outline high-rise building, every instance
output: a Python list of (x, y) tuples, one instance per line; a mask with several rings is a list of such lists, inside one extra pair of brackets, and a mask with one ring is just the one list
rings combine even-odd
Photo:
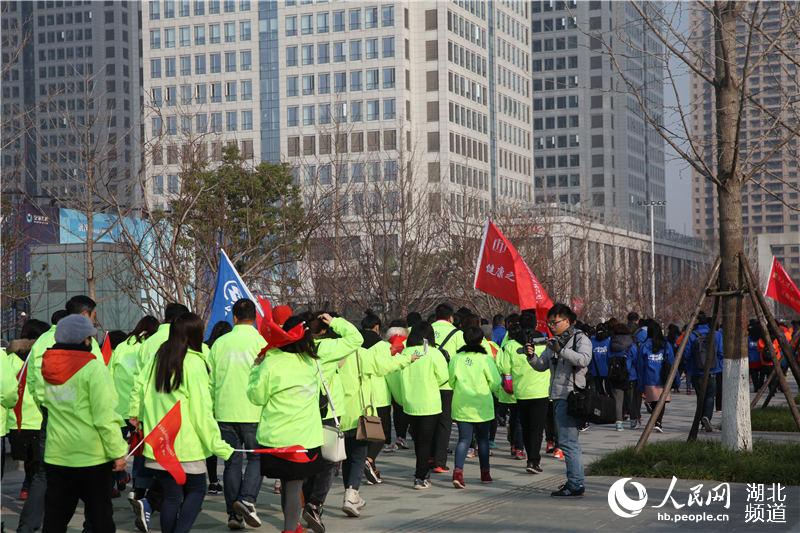
[(59, 205), (74, 206), (77, 198), (85, 198), (88, 181), (95, 179), (97, 194), (110, 194), (123, 203), (128, 203), (139, 164), (140, 128), (139, 3), (131, 1), (98, 2), (82, 1), (9, 1), (2, 4), (2, 107), (4, 138), (2, 148), (3, 192), (21, 194), (40, 203), (53, 198)]
[[(761, 171), (742, 187), (742, 222), (747, 246), (758, 261), (763, 280), (768, 275), (772, 256), (777, 257), (795, 280), (800, 279), (800, 217), (795, 208), (799, 203), (800, 177), (798, 173), (798, 140), (790, 138), (778, 152), (770, 153), (791, 131), (780, 126), (780, 120), (787, 124), (796, 124), (798, 115), (797, 85), (800, 81), (797, 65), (797, 54), (783, 52), (796, 48), (796, 36), (786, 28), (797, 21), (797, 5), (790, 2), (769, 2), (760, 10), (758, 31), (752, 32), (751, 50), (748, 54), (743, 43), (738, 44), (736, 55), (740, 69), (746, 59), (759, 61), (746, 81), (748, 90), (755, 98), (754, 104), (747, 98), (741, 123), (740, 143), (746, 156), (752, 163), (770, 155)], [(715, 168), (714, 142), (716, 125), (714, 93), (705, 82), (695, 76), (691, 83), (692, 131), (696, 143), (705, 150), (703, 157), (709, 168)], [(717, 192), (712, 182), (693, 171), (692, 180), (692, 224), (696, 236), (712, 240), (718, 235), (719, 226)], [(692, 50), (706, 50), (710, 56), (714, 49), (714, 28), (710, 14), (704, 9), (690, 10), (690, 27), (695, 29), (692, 35)], [(761, 53), (767, 49), (780, 51)]]
[[(651, 35), (643, 20), (629, 3), (610, 1), (531, 1), (532, 98), (533, 110), (535, 201), (541, 204), (568, 204), (581, 210), (595, 212), (605, 223), (642, 231), (649, 228), (649, 208), (641, 203), (665, 200), (664, 141), (643, 117), (637, 99), (626, 92), (626, 86), (615, 71), (607, 46), (625, 68), (625, 76), (635, 85), (653, 116), (661, 116), (663, 107), (663, 74), (656, 59), (663, 48)], [(654, 226), (658, 234), (666, 230), (665, 207), (655, 207)]]

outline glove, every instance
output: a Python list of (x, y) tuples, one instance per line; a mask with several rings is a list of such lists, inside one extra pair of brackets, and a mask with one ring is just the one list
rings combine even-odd
[(504, 374), (502, 378), (501, 384), (504, 391), (509, 395), (513, 394), (513, 379), (512, 375)]

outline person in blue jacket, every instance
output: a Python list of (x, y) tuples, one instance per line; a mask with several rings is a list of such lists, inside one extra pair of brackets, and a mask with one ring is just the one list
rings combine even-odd
[(591, 337), (592, 345), (592, 360), (590, 364), (589, 371), (594, 378), (596, 390), (603, 394), (611, 395), (611, 387), (608, 381), (608, 354), (611, 342), (610, 337), (610, 333), (606, 323), (600, 323), (596, 328), (595, 335)]
[[(651, 411), (654, 409), (662, 393), (665, 382), (674, 361), (674, 352), (670, 343), (665, 339), (660, 325), (654, 320), (650, 319), (646, 323), (647, 338), (640, 348), (639, 353), (639, 369), (638, 374), (640, 387), (644, 390), (645, 396)], [(666, 405), (660, 414), (653, 429), (659, 433), (663, 432), (662, 422)], [(667, 403), (672, 398), (668, 394)], [(676, 375), (676, 382), (680, 377)]]
[(704, 312), (698, 314), (697, 324), (690, 334), (684, 354), (688, 354), (686, 369), (697, 395), (698, 406), (701, 410), (702, 416), (700, 421), (704, 429), (708, 432), (713, 431), (710, 421), (713, 415), (715, 405), (716, 385), (716, 376), (722, 372), (723, 347), (722, 333), (718, 330), (714, 332), (714, 343), (715, 355), (711, 366), (705, 395), (702, 394), (701, 388), (710, 338), (710, 319)]
[(636, 384), (638, 376), (636, 371), (638, 350), (627, 324), (615, 321), (610, 327), (611, 336), (608, 357), (608, 380), (611, 385), (616, 407), (616, 431), (623, 431), (623, 408), (627, 404), (631, 420), (630, 425), (632, 430), (639, 425), (641, 396)]
[(495, 314), (492, 319), (492, 333), (491, 340), (500, 347), (506, 336), (507, 330), (504, 324), (504, 316), (501, 314)]
[(641, 347), (646, 341), (649, 337), (647, 324), (650, 319), (640, 319), (638, 322), (638, 326), (633, 335), (638, 347)]

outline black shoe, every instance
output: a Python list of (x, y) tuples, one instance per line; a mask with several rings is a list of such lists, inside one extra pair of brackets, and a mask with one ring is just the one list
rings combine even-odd
[(700, 421), (702, 425), (706, 432), (710, 433), (713, 432), (713, 428), (708, 417), (703, 416)]
[(543, 472), (543, 470), (539, 464), (533, 464), (529, 463), (526, 468), (526, 472), (532, 474), (538, 474)]
[(572, 489), (564, 485), (558, 490), (551, 493), (551, 497), (572, 497), (576, 498), (584, 496), (585, 489), (583, 486), (576, 489)]
[(230, 530), (241, 530), (245, 528), (244, 519), (240, 516), (234, 513), (230, 513), (228, 520), (227, 525)]
[(325, 533), (326, 528), (321, 519), (322, 510), (321, 506), (317, 506), (309, 503), (305, 505), (302, 516), (308, 527), (310, 529), (316, 533)]
[(580, 432), (584, 432), (588, 430), (589, 428), (589, 423), (587, 420), (586, 422), (582, 422), (584, 423), (578, 427), (578, 429)]
[(366, 460), (364, 468), (364, 477), (369, 485), (379, 484), (383, 482), (379, 477), (377, 470), (374, 465), (370, 460)]
[(208, 494), (216, 495), (221, 493), (223, 489), (221, 483), (217, 482), (213, 483), (210, 483), (208, 487)]

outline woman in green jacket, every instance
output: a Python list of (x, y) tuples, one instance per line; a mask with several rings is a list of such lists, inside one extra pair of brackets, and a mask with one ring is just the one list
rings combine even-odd
[(491, 483), (489, 460), (489, 437), (491, 422), (494, 418), (494, 409), (493, 392), (499, 388), (500, 378), (498, 371), (482, 344), (483, 332), (479, 327), (471, 326), (464, 330), (464, 340), (466, 344), (451, 359), (449, 365), (449, 382), (454, 392), (452, 406), (453, 420), (457, 422), (459, 436), (455, 454), (455, 466), (453, 474), (453, 485), (457, 488), (465, 488), (463, 471), (466, 454), (475, 433), (477, 440), (482, 483)]
[(323, 443), (323, 434), (320, 410), (320, 367), (316, 344), (310, 331), (304, 328), (304, 320), (298, 316), (291, 316), (282, 327), (291, 336), (293, 328), (297, 336), (290, 338), (282, 335), (280, 340), (267, 337), (268, 347), (267, 352), (258, 357), (251, 371), (246, 395), (253, 404), (263, 406), (257, 432), (257, 442), (264, 447), (284, 447), (298, 445), (306, 449), (306, 462), (294, 462), (269, 454), (262, 455), (262, 475), (281, 480), (281, 504), (284, 516), (284, 532), (302, 531), (300, 524), (303, 480), (318, 473), (325, 467), (320, 450)]
[(140, 398), (140, 404), (143, 432), (146, 436), (180, 400), (181, 426), (174, 443), (174, 451), (186, 475), (186, 483), (182, 486), (155, 461), (153, 451), (149, 445), (145, 445), (143, 454), (147, 459), (145, 467), (156, 470), (163, 490), (160, 519), (161, 529), (163, 533), (181, 533), (190, 531), (200, 511), (207, 490), (206, 473), (206, 457), (213, 454), (227, 460), (234, 451), (221, 437), (219, 427), (214, 419), (209, 384), (208, 372), (202, 355), (204, 324), (202, 319), (194, 313), (184, 313), (172, 323), (167, 340), (160, 347), (146, 371), (146, 380)]
[(429, 460), (433, 453), (433, 440), (439, 414), (442, 410), (440, 387), (447, 383), (449, 377), (447, 363), (442, 353), (434, 347), (435, 339), (433, 329), (428, 323), (420, 323), (413, 328), (408, 337), (403, 355), (416, 356), (420, 359), (402, 371), (400, 378), (404, 412), (408, 415), (415, 443), (416, 462), (414, 488), (418, 490), (430, 488), (429, 472), (430, 468)]

